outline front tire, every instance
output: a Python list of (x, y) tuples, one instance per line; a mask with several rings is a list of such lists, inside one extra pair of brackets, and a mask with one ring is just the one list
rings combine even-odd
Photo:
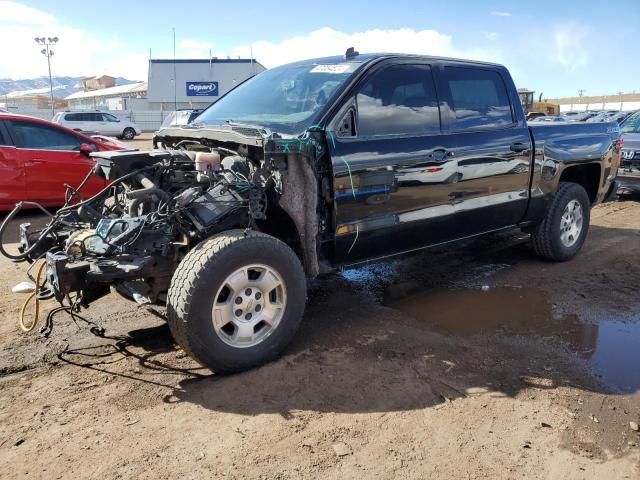
[(536, 227), (532, 234), (532, 244), (537, 255), (543, 258), (554, 261), (565, 261), (574, 257), (580, 250), (587, 236), (590, 220), (591, 202), (585, 189), (580, 185), (568, 182), (561, 182), (551, 205), (544, 220)]
[(193, 358), (216, 373), (233, 373), (249, 369), (275, 359), (290, 342), (298, 329), (304, 310), (306, 299), (306, 280), (301, 263), (290, 247), (276, 238), (254, 231), (230, 230), (202, 242), (186, 255), (175, 271), (168, 294), (167, 309), (168, 324), (177, 343)]
[(135, 138), (136, 134), (135, 130), (133, 128), (129, 127), (128, 127), (126, 128), (125, 128), (122, 134), (122, 138), (127, 140), (131, 140)]

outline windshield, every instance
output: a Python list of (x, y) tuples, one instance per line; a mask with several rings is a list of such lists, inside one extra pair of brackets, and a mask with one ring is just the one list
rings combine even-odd
[(229, 121), (259, 125), (279, 132), (291, 134), (299, 133), (314, 123), (318, 114), (336, 92), (356, 70), (361, 63), (355, 62), (341, 62), (331, 63), (306, 62), (286, 65), (262, 72), (236, 88), (212, 105), (194, 120), (192, 124), (219, 125)]
[(622, 123), (621, 128), (621, 133), (640, 133), (640, 110), (631, 115)]

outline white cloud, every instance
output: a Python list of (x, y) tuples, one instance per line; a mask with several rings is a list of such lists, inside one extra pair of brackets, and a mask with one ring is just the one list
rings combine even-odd
[(483, 32), (484, 37), (489, 40), (491, 41), (495, 41), (499, 38), (499, 34), (496, 32)]
[(54, 54), (51, 60), (52, 74), (77, 76), (84, 75), (111, 74), (115, 76), (124, 75), (131, 79), (147, 79), (147, 53), (131, 51), (124, 43), (107, 39), (100, 39), (86, 31), (63, 24), (55, 16), (43, 11), (14, 2), (0, 1), (0, 46), (0, 78), (6, 77), (17, 79), (47, 75), (46, 58), (40, 53), (41, 47), (34, 42), (34, 37), (59, 37), (59, 43), (52, 48)]
[(259, 41), (249, 45), (238, 46), (233, 51), (233, 56), (249, 57), (252, 49), (254, 58), (269, 68), (294, 61), (310, 58), (343, 54), (348, 47), (352, 46), (361, 53), (382, 52), (396, 52), (458, 57), (496, 61), (497, 57), (495, 53), (481, 50), (460, 50), (454, 46), (452, 36), (432, 30), (416, 30), (405, 28), (390, 30), (375, 29), (362, 32), (350, 33), (341, 32), (325, 26), (308, 34), (287, 39), (278, 43)]
[(504, 17), (508, 17), (512, 16), (511, 13), (502, 11), (492, 11), (491, 10), (490, 15)]
[(553, 31), (553, 50), (549, 59), (554, 63), (562, 66), (568, 71), (574, 71), (579, 68), (585, 66), (589, 60), (589, 54), (587, 48), (584, 46), (591, 33), (591, 29), (581, 24), (575, 23), (557, 25)]
[(33, 25), (43, 25), (57, 22), (56, 17), (50, 14), (19, 3), (8, 1), (0, 1), (0, 23), (11, 23)]
[[(52, 58), (52, 74), (57, 75), (92, 75), (107, 74), (141, 80), (147, 79), (148, 53), (146, 48), (134, 50), (130, 44), (114, 36), (110, 38), (98, 37), (92, 32), (67, 25), (49, 13), (16, 3), (0, 1), (0, 44), (5, 46), (0, 51), (0, 78), (7, 77), (18, 79), (47, 75), (46, 58), (39, 53), (41, 48), (32, 39), (37, 36), (59, 37), (60, 41), (53, 49), (55, 54)], [(252, 51), (255, 58), (266, 66), (271, 67), (302, 59), (343, 54), (348, 47), (353, 46), (360, 52), (394, 52), (427, 54), (494, 61), (501, 61), (495, 52), (475, 48), (461, 49), (454, 45), (453, 36), (431, 29), (417, 30), (406, 28), (384, 30), (378, 29), (348, 33), (325, 27), (306, 34), (286, 39), (279, 42), (257, 41), (250, 45), (239, 45), (228, 52), (221, 52), (205, 39), (193, 37), (179, 40), (176, 54), (177, 58), (206, 58), (211, 48), (215, 55), (223, 58), (229, 54), (248, 58)], [(173, 58), (172, 48), (152, 51), (153, 58)]]

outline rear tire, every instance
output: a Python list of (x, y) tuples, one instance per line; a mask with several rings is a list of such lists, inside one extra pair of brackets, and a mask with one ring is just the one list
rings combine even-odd
[(205, 240), (188, 253), (176, 269), (168, 292), (167, 311), (168, 324), (177, 343), (193, 358), (216, 373), (233, 373), (249, 369), (272, 360), (278, 356), (292, 340), (301, 322), (306, 300), (306, 279), (301, 263), (291, 248), (278, 239), (255, 231), (231, 230)]
[(586, 238), (590, 222), (590, 215), (591, 203), (587, 193), (581, 185), (568, 182), (560, 182), (558, 190), (545, 218), (534, 230), (532, 234), (532, 242), (534, 250), (539, 257), (554, 261), (565, 261), (574, 257), (580, 250)]

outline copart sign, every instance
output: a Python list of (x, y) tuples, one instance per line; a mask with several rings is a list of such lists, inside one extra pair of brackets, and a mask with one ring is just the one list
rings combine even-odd
[(186, 82), (186, 96), (218, 96), (218, 82), (217, 81), (213, 82)]

